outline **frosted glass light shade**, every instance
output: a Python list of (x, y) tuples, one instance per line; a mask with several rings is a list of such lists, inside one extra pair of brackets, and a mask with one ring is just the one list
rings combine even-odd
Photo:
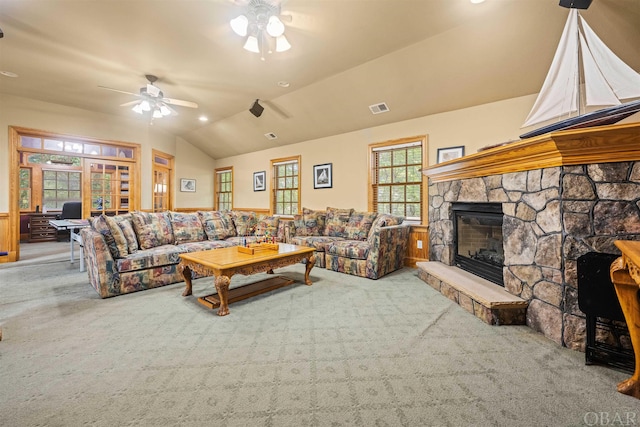
[(234, 32), (240, 36), (246, 36), (248, 27), (248, 19), (245, 15), (241, 15), (229, 21)]
[(260, 47), (259, 49), (258, 39), (254, 36), (249, 36), (244, 46), (243, 46), (245, 50), (255, 53), (260, 53)]
[(276, 52), (283, 52), (288, 50), (292, 47), (288, 41), (284, 35), (280, 35), (280, 36), (276, 38)]
[(266, 29), (267, 33), (272, 37), (278, 37), (284, 34), (285, 28), (284, 24), (281, 21), (277, 16), (274, 15), (269, 18)]
[(156, 108), (153, 112), (153, 118), (162, 118), (163, 116), (160, 110)]
[(144, 100), (139, 104), (143, 112), (144, 111), (150, 111), (151, 109), (151, 107), (148, 101), (146, 100)]
[(170, 109), (165, 105), (163, 103), (160, 108), (161, 115), (164, 116), (170, 115), (171, 113)]
[(132, 112), (133, 111), (139, 114), (142, 114), (143, 112), (142, 108), (140, 103), (138, 103), (132, 108)]

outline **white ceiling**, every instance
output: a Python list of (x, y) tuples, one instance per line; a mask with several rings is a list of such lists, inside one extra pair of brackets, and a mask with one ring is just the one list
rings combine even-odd
[[(0, 41), (0, 70), (18, 73), (19, 78), (0, 77), (0, 92), (113, 115), (130, 116), (136, 114), (120, 104), (133, 100), (132, 96), (98, 88), (104, 86), (135, 93), (146, 83), (144, 74), (156, 74), (165, 96), (199, 103), (197, 110), (176, 106), (180, 115), (156, 120), (152, 124), (183, 138), (216, 159), (220, 158), (539, 92), (559, 39), (569, 10), (559, 6), (557, 0), (489, 0), (476, 6), (468, 0), (282, 0), (282, 13), (292, 17), (285, 34), (293, 47), (287, 52), (269, 54), (265, 61), (242, 48), (242, 41), (230, 28), (228, 21), (242, 12), (245, 0), (0, 0), (0, 27), (6, 35)], [(605, 43), (635, 70), (640, 70), (640, 0), (596, 0), (582, 15)], [(373, 116), (367, 106), (386, 101), (391, 111)], [(247, 110), (258, 97), (266, 110), (258, 119)], [(279, 137), (269, 141), (263, 134), (273, 132)], [(197, 120), (203, 113), (211, 120), (204, 124)], [(278, 81), (289, 81), (289, 88), (279, 87)], [(135, 116), (146, 123), (148, 118)]]

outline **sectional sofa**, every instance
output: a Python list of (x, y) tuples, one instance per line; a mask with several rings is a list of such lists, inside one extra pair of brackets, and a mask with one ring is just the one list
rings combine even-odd
[(81, 230), (85, 260), (90, 283), (102, 298), (134, 292), (183, 281), (183, 277), (178, 270), (179, 254), (232, 246), (265, 238), (283, 242), (316, 247), (316, 267), (324, 268), (375, 279), (402, 267), (408, 239), (409, 226), (401, 225), (403, 218), (356, 212), (351, 209), (328, 209), (324, 211), (303, 210), (303, 214), (295, 216), (293, 220), (241, 211), (200, 211), (192, 213), (172, 212), (152, 213), (135, 211), (124, 215), (112, 216), (102, 215), (91, 219), (91, 226)]

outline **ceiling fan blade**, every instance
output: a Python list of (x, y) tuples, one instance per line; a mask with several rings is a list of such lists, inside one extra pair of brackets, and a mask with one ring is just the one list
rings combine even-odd
[(136, 104), (142, 101), (136, 100), (128, 102), (127, 102), (120, 105), (122, 107), (124, 107)]
[(178, 114), (179, 113), (170, 106), (165, 103), (166, 107), (171, 111), (171, 115), (173, 116), (177, 116)]
[(193, 108), (198, 108), (198, 104), (194, 102), (175, 99), (168, 98), (164, 98), (161, 100), (167, 104), (186, 107)]
[(139, 97), (141, 95), (138, 93), (134, 93), (111, 88), (102, 86), (98, 86), (99, 88), (111, 91), (127, 94), (137, 96)]

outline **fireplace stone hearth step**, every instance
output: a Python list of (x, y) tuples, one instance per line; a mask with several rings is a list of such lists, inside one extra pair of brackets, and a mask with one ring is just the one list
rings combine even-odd
[(508, 293), (505, 289), (493, 283), (454, 266), (450, 266), (436, 261), (417, 262), (418, 276), (422, 280), (478, 318), (491, 325), (526, 325), (526, 310), (529, 304), (526, 300)]

